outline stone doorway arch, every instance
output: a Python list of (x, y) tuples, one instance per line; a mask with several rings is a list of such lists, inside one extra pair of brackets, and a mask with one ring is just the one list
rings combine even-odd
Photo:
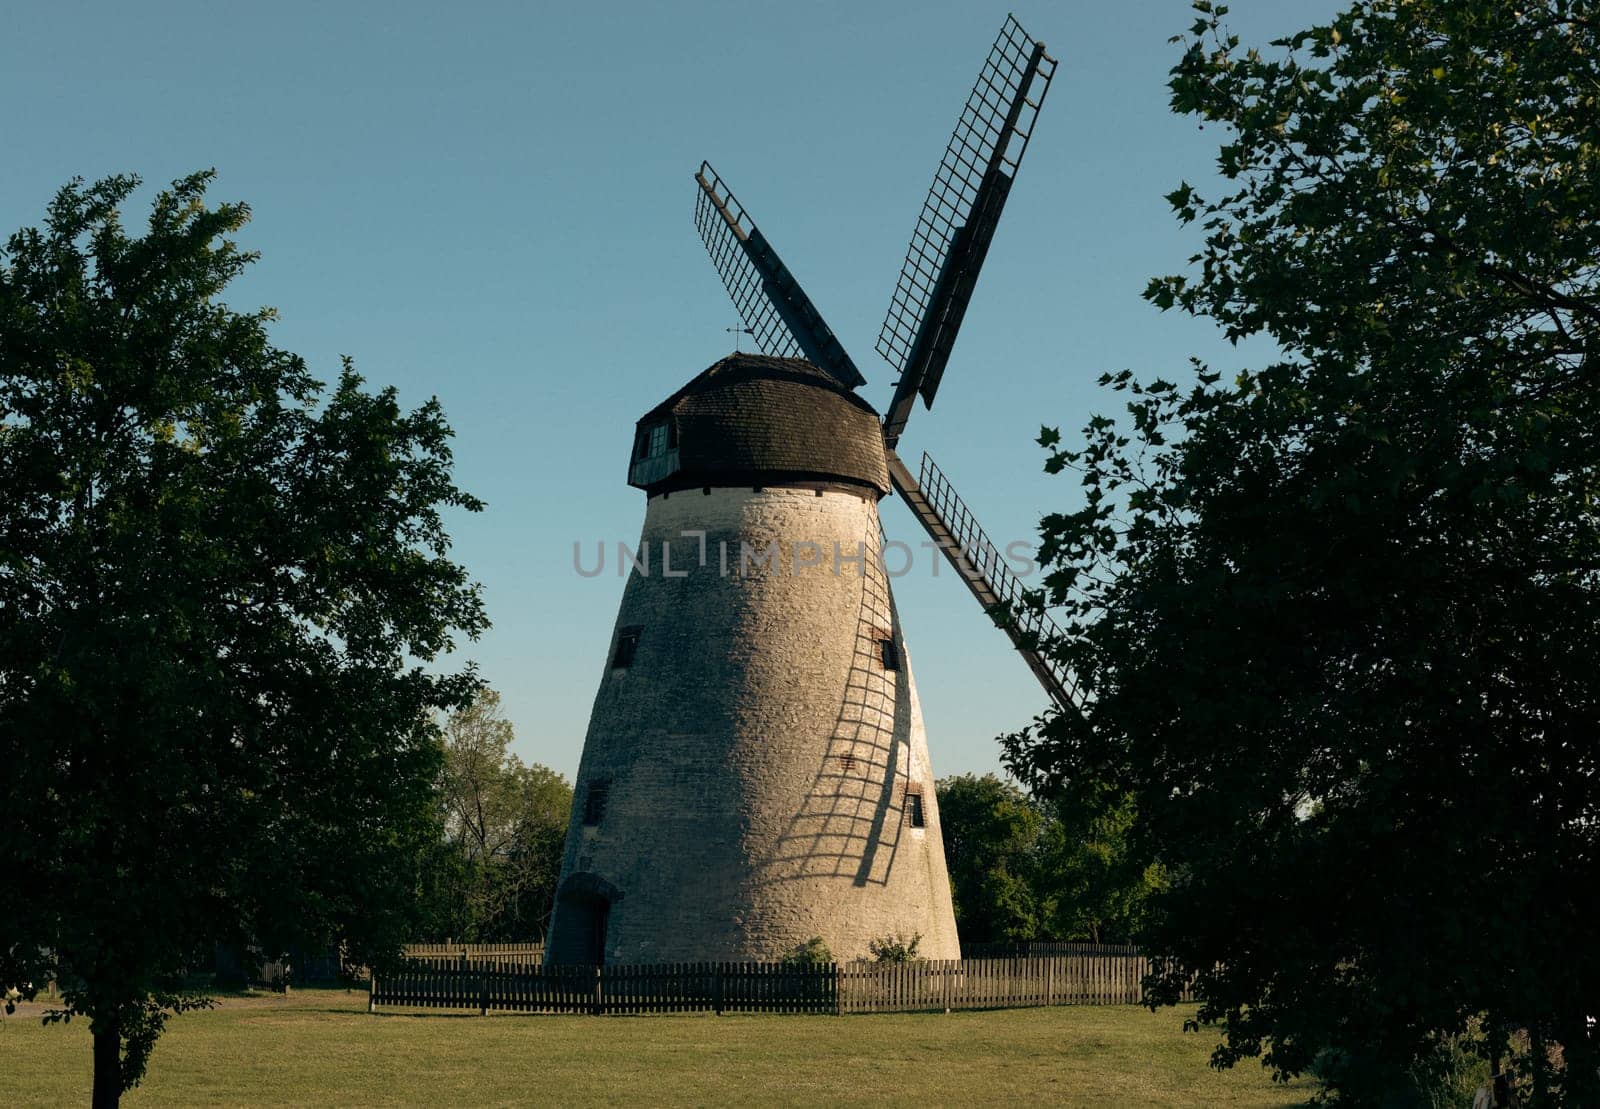
[(606, 943), (612, 907), (623, 896), (622, 891), (612, 883), (591, 872), (576, 872), (563, 881), (557, 892), (557, 906), (546, 961), (553, 965), (601, 965), (605, 963)]

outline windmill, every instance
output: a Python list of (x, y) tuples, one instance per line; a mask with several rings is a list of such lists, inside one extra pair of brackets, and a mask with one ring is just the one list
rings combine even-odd
[(697, 376), (639, 419), (627, 479), (647, 493), (646, 518), (584, 746), (546, 958), (552, 963), (773, 958), (818, 935), (840, 959), (864, 954), (868, 941), (891, 933), (922, 935), (921, 954), (938, 959), (959, 955), (922, 715), (881, 552), (880, 497), (897, 492), (986, 612), (1015, 614), (1000, 623), (1032, 672), (1058, 706), (1071, 703), (1070, 677), (1037, 646), (1055, 630), (1046, 617), (1024, 605), (1022, 585), (947, 479), (925, 453), (915, 475), (896, 452), (917, 398), (931, 406), (1057, 63), (1009, 16), (983, 64), (929, 188), (876, 348), (900, 376), (882, 416), (855, 392), (867, 381), (766, 236), (707, 162), (697, 171), (696, 227), (760, 355), (734, 353)]

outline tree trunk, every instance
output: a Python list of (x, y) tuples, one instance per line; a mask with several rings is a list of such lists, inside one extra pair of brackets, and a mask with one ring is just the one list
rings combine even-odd
[(99, 1018), (93, 1022), (93, 1072), (92, 1109), (116, 1109), (120, 1102), (121, 1086), (120, 1043), (120, 1024), (115, 1018)]
[(1541, 1109), (1550, 1104), (1549, 1095), (1549, 1060), (1546, 1042), (1542, 1030), (1536, 1021), (1531, 1024), (1529, 1031), (1530, 1043), (1530, 1060), (1532, 1072), (1533, 1089), (1532, 1094), (1533, 1104)]

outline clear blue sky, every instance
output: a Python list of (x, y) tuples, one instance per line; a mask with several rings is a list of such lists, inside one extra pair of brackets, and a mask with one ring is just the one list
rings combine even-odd
[[(870, 378), (864, 395), (882, 408), (893, 378), (872, 348), (919, 204), (971, 82), (1008, 9), (1003, 3), (939, 0), (910, 3), (92, 3), (12, 1), (0, 23), (0, 232), (39, 222), (49, 197), (67, 178), (133, 171), (152, 184), (215, 165), (215, 198), (248, 200), (256, 214), (242, 241), (263, 258), (228, 298), (241, 309), (271, 303), (283, 316), (274, 337), (331, 379), (346, 352), (373, 383), (395, 384), (409, 403), (438, 394), (456, 431), (459, 479), (490, 507), (453, 523), (457, 554), (484, 585), (494, 629), (462, 650), (505, 697), (522, 756), (573, 774), (623, 584), (614, 574), (583, 580), (572, 571), (573, 540), (636, 540), (645, 505), (623, 479), (634, 420), (728, 349), (733, 312), (692, 226), (693, 170), (707, 157), (729, 181)], [(1062, 63), (934, 409), (914, 414), (901, 453), (931, 452), (999, 541), (1032, 537), (1040, 514), (1076, 503), (1072, 479), (1045, 477), (1033, 438), (1042, 422), (1077, 430), (1091, 411), (1117, 406), (1092, 383), (1103, 370), (1182, 374), (1191, 353), (1229, 370), (1263, 353), (1229, 348), (1207, 324), (1157, 312), (1138, 297), (1149, 276), (1180, 268), (1193, 247), (1160, 198), (1181, 180), (1209, 183), (1220, 133), (1169, 115), (1164, 81), (1178, 49), (1165, 41), (1192, 21), (1184, 0), (1023, 3), (1017, 17)], [(934, 581), (927, 559), (896, 586), (938, 774), (998, 769), (997, 735), (1023, 725), (1044, 705), (1040, 688), (947, 569)], [(1335, 5), (1311, 0), (1235, 0), (1231, 22), (1246, 41), (1261, 42), (1324, 17)], [(924, 536), (898, 502), (883, 502), (889, 535), (916, 543)]]

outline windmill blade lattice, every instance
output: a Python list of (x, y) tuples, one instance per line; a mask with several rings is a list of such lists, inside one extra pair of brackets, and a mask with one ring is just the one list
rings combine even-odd
[(765, 354), (781, 357), (802, 357), (800, 345), (764, 292), (762, 277), (742, 246), (755, 224), (708, 163), (703, 163), (695, 178), (702, 187), (696, 203), (695, 224), (715, 266), (742, 320), (751, 333), (758, 348)]
[(993, 44), (947, 146), (924, 203), (875, 349), (902, 375), (885, 429), (892, 444), (899, 435), (915, 392), (930, 406), (973, 285), (1012, 181), (1019, 168), (1057, 64), (1010, 15)]
[(807, 359), (851, 389), (866, 382), (804, 291), (735, 197), (707, 161), (694, 176), (699, 187), (695, 218), (696, 226), (716, 268), (746, 327), (763, 353), (774, 356)]
[(925, 452), (915, 477), (894, 450), (887, 451), (891, 481), (903, 501), (985, 610), (994, 617), (1052, 700), (1063, 710), (1076, 708), (1081, 702), (1072, 673), (1050, 652), (1050, 645), (1063, 639), (1063, 632), (1049, 614), (1032, 604), (1025, 588), (1010, 568), (1007, 561), (939, 467)]

